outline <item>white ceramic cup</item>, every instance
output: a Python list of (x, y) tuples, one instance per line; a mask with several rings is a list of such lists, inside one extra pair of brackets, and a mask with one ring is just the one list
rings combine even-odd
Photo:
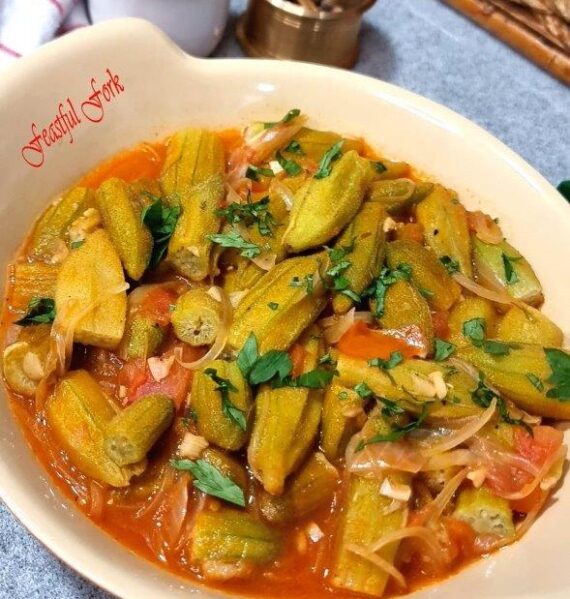
[(88, 0), (89, 13), (93, 23), (120, 17), (139, 17), (149, 20), (163, 30), (184, 50), (188, 53), (195, 56), (207, 56), (214, 50), (222, 38), (227, 21), (229, 8), (229, 0)]

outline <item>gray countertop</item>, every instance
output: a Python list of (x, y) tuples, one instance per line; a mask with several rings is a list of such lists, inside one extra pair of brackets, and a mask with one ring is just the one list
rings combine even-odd
[[(436, 0), (381, 0), (368, 14), (363, 34), (361, 55), (355, 70), (396, 84), (444, 104), (483, 126), (525, 158), (554, 184), (570, 176), (570, 90), (463, 17)], [(0, 598), (21, 599), (103, 598), (108, 596), (80, 578), (53, 556), (0, 504)], [(215, 56), (229, 57), (242, 55), (233, 34), (236, 16), (246, 2), (234, 0), (232, 17), (225, 37)]]

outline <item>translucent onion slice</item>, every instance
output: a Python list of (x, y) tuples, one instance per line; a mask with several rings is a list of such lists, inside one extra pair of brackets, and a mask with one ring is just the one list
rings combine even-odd
[(417, 526), (403, 528), (389, 533), (368, 546), (367, 549), (374, 553), (387, 546), (395, 542), (403, 541), (403, 539), (415, 537), (423, 541), (436, 561), (442, 561), (442, 550), (432, 530), (426, 527)]
[(473, 229), (477, 237), (483, 242), (495, 245), (502, 242), (504, 238), (504, 236), (500, 227), (490, 216), (480, 211), (477, 211), (468, 213), (469, 226)]
[(423, 450), (423, 455), (429, 457), (446, 452), (460, 445), (472, 437), (490, 421), (494, 414), (497, 404), (496, 398), (494, 398), (487, 409), (479, 416), (475, 416), (466, 425), (444, 437), (440, 442), (431, 445)]
[(335, 315), (321, 319), (318, 323), (324, 331), (325, 340), (330, 344), (337, 343), (340, 339), (350, 328), (354, 323), (356, 319), (355, 315), (356, 311), (355, 308), (351, 308), (348, 312), (342, 315)]
[(106, 493), (104, 487), (96, 481), (92, 480), (89, 485), (89, 504), (88, 513), (89, 517), (98, 520), (102, 517), (104, 508), (105, 507)]
[(401, 572), (391, 563), (371, 551), (367, 548), (356, 544), (347, 544), (347, 550), (365, 559), (395, 579), (395, 580), (401, 588), (406, 588), (406, 584), (405, 579)]
[[(264, 252), (259, 255), (249, 259), (260, 268), (265, 271), (269, 271), (275, 266), (277, 257), (275, 253), (270, 253)], [(247, 228), (240, 223), (234, 224), (234, 228), (238, 231), (245, 241), (251, 242), (251, 239), (247, 230)]]
[(425, 513), (425, 523), (433, 522), (434, 520), (438, 520), (446, 507), (453, 497), (455, 493), (466, 477), (469, 471), (469, 468), (465, 468), (461, 470), (446, 483), (441, 491), (427, 507)]
[(381, 479), (385, 476), (387, 470), (395, 470), (415, 474), (423, 468), (427, 460), (419, 448), (404, 440), (392, 442), (384, 442), (372, 444), (357, 452), (355, 450), (362, 437), (359, 432), (352, 438), (347, 447), (346, 454), (346, 463), (350, 472), (354, 472), (364, 475), (374, 475)]
[(289, 212), (293, 208), (294, 202), (294, 195), (292, 191), (284, 184), (278, 179), (274, 178), (270, 185), (270, 190), (278, 194), (284, 202), (287, 209)]
[(525, 498), (533, 492), (547, 475), (554, 465), (566, 456), (567, 447), (563, 444), (556, 452), (549, 457), (540, 468), (534, 479), (529, 483), (523, 486), (521, 490), (513, 493), (499, 493), (502, 497), (508, 500), (517, 500)]
[(306, 121), (306, 117), (301, 115), (288, 123), (276, 125), (265, 130), (259, 135), (248, 142), (248, 146), (252, 151), (251, 162), (256, 165), (265, 161), (276, 151), (288, 144), (302, 128)]
[(494, 302), (502, 304), (512, 304), (517, 302), (505, 292), (501, 290), (491, 290), (481, 285), (470, 279), (463, 274), (458, 272), (451, 275), (457, 283), (474, 294)]
[(458, 449), (444, 453), (431, 456), (427, 463), (422, 467), (422, 471), (440, 470), (452, 467), (474, 465), (477, 461), (477, 459), (471, 451), (467, 449)]
[(233, 310), (232, 305), (227, 295), (223, 289), (218, 286), (217, 291), (221, 297), (222, 311), (222, 316), (220, 326), (216, 338), (206, 354), (197, 360), (190, 362), (183, 362), (183, 347), (177, 346), (174, 350), (174, 356), (177, 362), (184, 368), (188, 370), (195, 370), (204, 366), (218, 357), (224, 349), (226, 344), (233, 315)]

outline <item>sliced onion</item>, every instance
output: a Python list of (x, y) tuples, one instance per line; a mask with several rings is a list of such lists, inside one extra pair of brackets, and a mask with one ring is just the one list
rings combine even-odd
[(105, 505), (106, 495), (104, 487), (96, 481), (92, 480), (89, 485), (89, 501), (88, 516), (96, 520), (101, 519)]
[(356, 544), (350, 544), (345, 548), (349, 551), (368, 561), (383, 571), (390, 576), (392, 576), (401, 588), (406, 588), (406, 584), (405, 579), (401, 572), (390, 562), (374, 553), (367, 548)]
[(433, 531), (427, 527), (419, 526), (413, 526), (411, 527), (405, 527), (391, 532), (385, 535), (378, 540), (368, 546), (367, 549), (374, 553), (387, 546), (393, 543), (401, 541), (404, 539), (413, 537), (418, 538), (423, 541), (432, 554), (436, 561), (442, 561), (442, 550), (436, 539)]
[(566, 446), (562, 445), (558, 450), (548, 458), (540, 468), (534, 479), (529, 483), (524, 486), (521, 490), (513, 493), (499, 493), (502, 497), (508, 500), (517, 500), (525, 498), (535, 490), (551, 469), (557, 462), (565, 457), (567, 450)]
[(360, 474), (371, 474), (376, 476), (380, 479), (384, 477), (387, 470), (395, 470), (414, 474), (420, 471), (428, 459), (421, 454), (420, 450), (406, 440), (391, 442), (383, 442), (368, 445), (357, 453), (356, 448), (361, 439), (361, 435), (357, 434), (351, 440), (347, 447), (346, 454), (346, 463), (350, 472), (356, 472)]
[(195, 370), (216, 359), (224, 349), (226, 344), (233, 315), (233, 309), (230, 301), (226, 293), (222, 288), (218, 288), (221, 299), (222, 309), (221, 321), (216, 338), (206, 354), (197, 360), (190, 362), (183, 362), (183, 347), (177, 346), (174, 350), (174, 356), (177, 362), (184, 368), (190, 370)]
[(355, 308), (351, 308), (348, 312), (342, 315), (337, 315), (321, 319), (318, 323), (323, 329), (325, 340), (330, 344), (337, 343), (344, 334), (348, 331), (355, 321)]
[(427, 463), (422, 467), (422, 471), (439, 470), (461, 466), (473, 465), (478, 460), (469, 449), (457, 449), (444, 453), (431, 456)]
[[(518, 454), (506, 451), (499, 445), (486, 438), (479, 436), (474, 436), (469, 443), (469, 450), (477, 457), (480, 462), (488, 465), (499, 464), (507, 467), (514, 468), (524, 471), (534, 477), (539, 472), (539, 467), (528, 459)], [(489, 476), (492, 479), (492, 469)]]
[(478, 296), (493, 302), (503, 304), (511, 304), (516, 303), (513, 298), (508, 295), (504, 290), (491, 290), (481, 285), (470, 279), (463, 274), (457, 272), (452, 275), (455, 281), (470, 292)]
[(292, 210), (294, 203), (294, 195), (292, 191), (284, 184), (278, 179), (274, 178), (270, 185), (270, 190), (273, 191), (279, 195), (283, 201), (288, 211)]
[(149, 503), (136, 512), (135, 517), (138, 518), (142, 518), (147, 514), (154, 513), (165, 498), (166, 494), (174, 482), (175, 478), (175, 471), (172, 467), (167, 467), (163, 474), (159, 489), (157, 490)]
[(453, 497), (455, 493), (466, 477), (469, 471), (469, 468), (464, 468), (455, 475), (446, 483), (441, 491), (429, 505), (426, 508), (425, 514), (426, 518), (426, 523), (439, 519), (444, 510)]
[(262, 163), (276, 151), (292, 140), (305, 124), (306, 118), (302, 115), (285, 124), (280, 124), (267, 129), (258, 136), (254, 137), (247, 145), (253, 151), (251, 159), (251, 163), (255, 165)]
[(476, 211), (472, 212), (468, 212), (468, 218), (470, 227), (481, 241), (494, 245), (501, 243), (504, 239), (504, 236), (500, 227), (490, 216), (480, 211)]
[[(277, 257), (275, 253), (264, 252), (257, 256), (249, 259), (260, 268), (265, 271), (269, 271), (275, 266)], [(240, 223), (234, 224), (234, 228), (238, 231), (245, 241), (251, 242), (251, 239), (247, 230), (247, 228)]]
[(429, 457), (446, 452), (460, 445), (472, 437), (492, 419), (497, 405), (497, 399), (493, 398), (488, 408), (479, 416), (473, 417), (470, 422), (458, 430), (451, 433), (443, 438), (443, 440), (424, 449), (423, 454)]

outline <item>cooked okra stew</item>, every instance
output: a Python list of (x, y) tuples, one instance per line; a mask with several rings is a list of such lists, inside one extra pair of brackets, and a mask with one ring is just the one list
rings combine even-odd
[(94, 521), (125, 545), (166, 568), (210, 586), (255, 597), (322, 597), (380, 597), (403, 593), (443, 577), (523, 536), (547, 504), (562, 475), (566, 449), (557, 421), (570, 418), (570, 355), (563, 348), (563, 331), (540, 310), (544, 292), (530, 263), (507, 240), (499, 222), (481, 211), (468, 212), (454, 191), (418, 174), (409, 164), (383, 159), (361, 140), (310, 128), (306, 117), (294, 108), (279, 120), (221, 132), (191, 128), (174, 133), (162, 143), (143, 144), (100, 165), (45, 209), (9, 269), (4, 316), (3, 374), (15, 413), (36, 453), (61, 489)]

